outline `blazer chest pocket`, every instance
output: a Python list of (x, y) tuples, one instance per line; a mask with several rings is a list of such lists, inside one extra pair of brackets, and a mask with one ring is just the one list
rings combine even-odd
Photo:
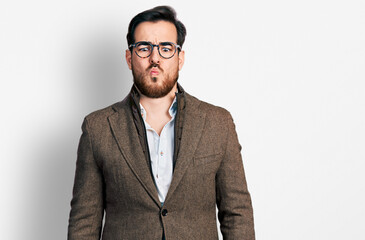
[(212, 154), (201, 156), (195, 156), (193, 160), (194, 164), (194, 168), (201, 173), (209, 173), (216, 172), (218, 169), (221, 162), (222, 156), (221, 152), (216, 154)]

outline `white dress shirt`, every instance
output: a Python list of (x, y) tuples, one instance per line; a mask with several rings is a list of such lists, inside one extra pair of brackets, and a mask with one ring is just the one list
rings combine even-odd
[(147, 112), (140, 103), (141, 113), (146, 128), (148, 145), (150, 154), (152, 173), (154, 178), (157, 189), (160, 202), (163, 203), (164, 201), (171, 183), (173, 172), (173, 165), (174, 143), (174, 132), (175, 118), (177, 110), (177, 107), (176, 96), (169, 109), (169, 113), (172, 119), (163, 127), (160, 137), (158, 134), (146, 121)]

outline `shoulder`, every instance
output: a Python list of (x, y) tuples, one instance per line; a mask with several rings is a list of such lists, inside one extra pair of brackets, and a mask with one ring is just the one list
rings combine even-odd
[(198, 111), (205, 114), (208, 118), (209, 119), (214, 119), (218, 121), (225, 121), (230, 118), (231, 118), (231, 115), (229, 111), (222, 107), (214, 105), (210, 103), (203, 101), (199, 99), (198, 98), (186, 93), (187, 105), (193, 105), (197, 106), (197, 111)]
[[(200, 138), (201, 146), (201, 152), (210, 152), (221, 153), (225, 151), (228, 141), (228, 137), (231, 133), (232, 136), (232, 131), (234, 125), (233, 120), (229, 111), (222, 107), (200, 100), (197, 98), (187, 94), (186, 103), (186, 114), (194, 116), (189, 116), (189, 119), (195, 119), (188, 122), (192, 125), (192, 121), (204, 121), (203, 128), (203, 133)], [(206, 154), (201, 153), (202, 156)], [(214, 145), (213, 149), (210, 148)]]
[(111, 105), (101, 109), (92, 112), (85, 116), (84, 122), (93, 127), (101, 127), (105, 125), (108, 121), (108, 118), (118, 112), (125, 111), (123, 110), (127, 109), (128, 103), (127, 96), (125, 99), (119, 102), (117, 102)]

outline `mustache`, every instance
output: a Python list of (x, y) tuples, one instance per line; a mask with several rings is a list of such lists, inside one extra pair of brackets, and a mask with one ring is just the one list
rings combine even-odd
[(163, 71), (163, 69), (158, 65), (160, 64), (152, 64), (146, 69), (148, 70), (152, 69), (154, 67), (158, 68), (159, 70)]

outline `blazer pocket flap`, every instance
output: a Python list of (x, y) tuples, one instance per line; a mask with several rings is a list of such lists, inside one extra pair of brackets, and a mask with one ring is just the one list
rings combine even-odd
[(209, 164), (214, 163), (221, 160), (222, 158), (222, 154), (220, 153), (216, 153), (212, 154), (209, 154), (201, 156), (195, 156), (193, 159), (194, 165), (196, 166), (205, 164)]

